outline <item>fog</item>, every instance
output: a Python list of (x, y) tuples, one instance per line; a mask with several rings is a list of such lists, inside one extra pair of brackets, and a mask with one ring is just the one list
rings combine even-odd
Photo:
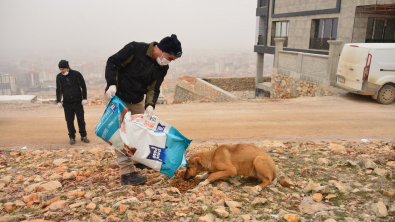
[(8, 56), (31, 56), (56, 55), (60, 57), (81, 52), (87, 52), (101, 56), (108, 56), (114, 53), (131, 41), (137, 41), (144, 42), (159, 41), (164, 37), (175, 33), (182, 43), (184, 55), (194, 52), (209, 52), (217, 50), (248, 52), (252, 53), (255, 39), (256, 1), (252, 0), (245, 1), (237, 0), (201, 0), (197, 1), (185, 0), (114, 0), (110, 1), (96, 0), (0, 0), (0, 56), (4, 58)]

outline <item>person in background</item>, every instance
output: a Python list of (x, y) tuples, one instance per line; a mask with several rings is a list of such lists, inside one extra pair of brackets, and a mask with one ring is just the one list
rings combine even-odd
[[(75, 70), (70, 69), (68, 61), (64, 60), (60, 60), (59, 65), (60, 72), (56, 78), (56, 90), (57, 106), (64, 109), (65, 117), (69, 134), (70, 142), (69, 140), (70, 145), (76, 144), (75, 137), (76, 131), (74, 125), (74, 119), (76, 115), (81, 139), (84, 143), (89, 143), (90, 141), (87, 137), (86, 128), (85, 130), (84, 110), (83, 105), (87, 105), (87, 91), (84, 79), (81, 73)], [(63, 96), (63, 105), (61, 100)]]
[[(154, 41), (150, 43), (136, 42), (131, 42), (109, 58), (106, 65), (105, 77), (107, 82), (107, 86), (105, 90), (106, 104), (110, 100), (112, 96), (117, 95), (126, 105), (133, 115), (147, 113), (149, 118), (155, 115), (155, 107), (160, 91), (160, 87), (169, 68), (169, 63), (181, 57), (182, 52), (181, 44), (176, 35), (173, 34), (164, 38), (158, 43)], [(122, 184), (131, 184), (136, 185), (146, 183), (146, 177), (140, 175), (135, 172), (134, 167), (142, 169), (147, 167), (140, 163), (135, 163), (121, 152), (115, 148), (118, 164), (120, 167)]]

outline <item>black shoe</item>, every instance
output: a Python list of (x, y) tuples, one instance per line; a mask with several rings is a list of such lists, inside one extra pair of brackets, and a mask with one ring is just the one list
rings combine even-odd
[(74, 138), (70, 138), (70, 142), (69, 140), (70, 145), (76, 144), (75, 143), (75, 139)]
[(139, 185), (145, 183), (147, 180), (148, 179), (144, 176), (140, 175), (136, 172), (131, 172), (133, 173), (125, 174), (121, 175), (121, 183), (125, 185), (129, 185), (127, 184), (134, 185)]
[(86, 137), (81, 137), (81, 141), (86, 142), (84, 143), (88, 143), (91, 141)]
[(140, 163), (137, 163), (133, 165), (135, 166), (135, 167), (139, 169), (153, 169), (145, 165)]

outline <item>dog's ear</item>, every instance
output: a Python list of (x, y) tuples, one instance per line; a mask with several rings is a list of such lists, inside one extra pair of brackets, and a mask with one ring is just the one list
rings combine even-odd
[(201, 158), (200, 157), (196, 157), (194, 160), (194, 163), (198, 166), (196, 167), (200, 170), (202, 170), (202, 165)]

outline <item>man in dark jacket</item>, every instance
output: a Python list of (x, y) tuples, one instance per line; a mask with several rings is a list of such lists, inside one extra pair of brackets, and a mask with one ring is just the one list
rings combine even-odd
[[(70, 144), (71, 145), (75, 144), (75, 137), (76, 131), (74, 125), (74, 119), (76, 115), (79, 128), (79, 132), (81, 136), (81, 141), (88, 143), (90, 142), (87, 136), (85, 127), (84, 112), (83, 105), (87, 105), (87, 92), (85, 82), (83, 77), (80, 72), (70, 69), (68, 61), (64, 60), (60, 60), (59, 65), (60, 72), (57, 76), (56, 81), (56, 91), (57, 103), (59, 108), (64, 108), (65, 118), (67, 123), (67, 127), (69, 132)], [(61, 101), (63, 95), (63, 106)]]
[[(181, 43), (174, 34), (169, 37), (163, 38), (159, 43), (155, 42), (148, 43), (136, 42), (129, 43), (118, 52), (110, 57), (107, 62), (105, 74), (107, 83), (106, 92), (106, 97), (107, 103), (112, 96), (117, 95), (126, 105), (132, 114), (142, 114), (147, 113), (149, 118), (155, 115), (155, 107), (160, 91), (160, 87), (169, 68), (168, 64), (181, 56), (182, 52)], [(124, 184), (132, 184), (137, 185), (146, 182), (146, 177), (137, 174), (134, 170), (134, 166), (133, 161), (126, 156), (121, 152), (115, 149), (118, 164), (121, 171), (121, 182)], [(137, 163), (134, 165), (138, 168), (146, 168), (143, 164)]]

